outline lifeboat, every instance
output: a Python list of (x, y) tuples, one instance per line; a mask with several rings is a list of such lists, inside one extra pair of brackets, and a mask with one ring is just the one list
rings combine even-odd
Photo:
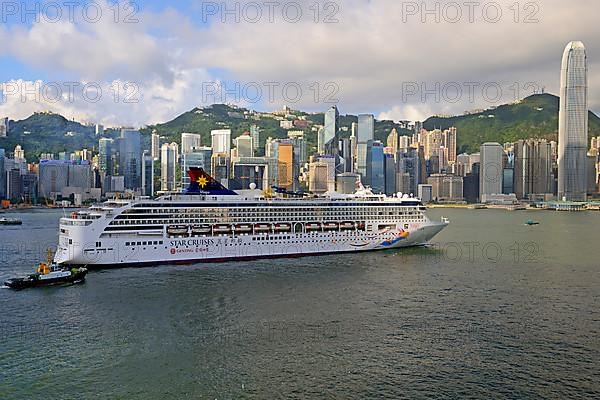
[(360, 230), (364, 231), (365, 230), (365, 226), (366, 226), (364, 222), (361, 222), (357, 224), (357, 229)]
[(290, 232), (291, 230), (291, 224), (287, 223), (278, 223), (280, 224), (275, 224), (275, 228), (274, 228), (276, 232)]
[(222, 225), (215, 225), (213, 226), (213, 230), (214, 234), (223, 234), (230, 233), (232, 232), (232, 228), (231, 225), (226, 225), (220, 224)]
[(307, 223), (306, 226), (306, 231), (309, 232), (316, 231), (320, 231), (322, 227), (323, 226), (319, 223)]
[(340, 227), (339, 226), (337, 223), (331, 222), (327, 222), (329, 223), (325, 223), (323, 227), (324, 227), (325, 230), (330, 230), (328, 231), (336, 230)]
[(235, 225), (234, 228), (235, 231), (241, 233), (247, 233), (252, 232), (252, 225), (246, 224), (238, 224), (240, 225)]
[(259, 233), (264, 232), (270, 232), (271, 230), (271, 225), (269, 224), (258, 224), (254, 226), (254, 228), (255, 232)]
[(196, 225), (192, 226), (192, 233), (195, 234), (210, 234), (211, 232), (211, 226), (209, 225)]
[(340, 224), (340, 229), (343, 230), (354, 230), (356, 226), (357, 225), (353, 222), (344, 222)]
[(184, 235), (188, 234), (188, 228), (189, 227), (185, 226), (171, 225), (173, 226), (168, 226), (167, 229), (168, 234), (175, 235)]

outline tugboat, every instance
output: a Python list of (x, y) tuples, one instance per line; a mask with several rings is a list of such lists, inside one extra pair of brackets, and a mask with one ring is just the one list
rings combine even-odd
[(8, 280), (4, 283), (7, 287), (18, 290), (32, 287), (47, 286), (65, 284), (75, 284), (84, 282), (88, 270), (82, 267), (70, 269), (61, 267), (53, 261), (53, 253), (51, 249), (48, 249), (47, 256), (47, 261), (40, 263), (37, 272), (26, 277), (20, 278), (13, 278)]
[(20, 219), (14, 218), (9, 218), (4, 217), (0, 218), (0, 225), (22, 225), (22, 221)]

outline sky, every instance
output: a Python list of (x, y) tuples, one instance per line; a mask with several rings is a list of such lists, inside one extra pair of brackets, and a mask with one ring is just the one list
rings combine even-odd
[(94, 1), (2, 1), (0, 8), (0, 115), (19, 121), (36, 111), (52, 111), (76, 120), (110, 126), (140, 126), (167, 121), (191, 109), (214, 103), (231, 103), (266, 112), (288, 107), (309, 111), (324, 111), (335, 103), (342, 114), (374, 113), (378, 119), (422, 120), (432, 115), (454, 115), (511, 102), (543, 90), (558, 95), (561, 57), (567, 42), (580, 39), (587, 48), (590, 110), (600, 112), (600, 29), (597, 19), (600, 6), (597, 0), (481, 1), (316, 0), (237, 2), (138, 0), (134, 2)]

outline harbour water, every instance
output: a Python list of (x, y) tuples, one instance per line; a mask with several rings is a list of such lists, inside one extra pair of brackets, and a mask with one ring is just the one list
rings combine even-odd
[[(437, 209), (429, 211), (431, 218), (449, 217), (452, 223), (427, 248), (234, 263), (118, 269), (91, 272), (84, 285), (19, 291), (0, 289), (0, 399), (110, 399), (369, 398), (600, 398), (600, 269), (598, 240), (599, 212), (567, 213), (532, 211)], [(0, 280), (30, 272), (44, 256), (45, 248), (56, 243), (58, 220), (63, 211), (35, 211), (11, 215), (23, 219), (23, 225), (0, 227)], [(539, 226), (526, 226), (528, 220), (540, 221)]]

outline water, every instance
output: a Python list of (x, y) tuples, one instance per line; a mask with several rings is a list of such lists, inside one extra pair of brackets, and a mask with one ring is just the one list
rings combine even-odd
[[(436, 238), (432, 247), (395, 251), (235, 263), (121, 269), (92, 272), (84, 285), (21, 291), (0, 290), (0, 399), (143, 399), (334, 398), (598, 398), (600, 394), (600, 283), (597, 241), (600, 213), (511, 212), (500, 210), (430, 210), (431, 217), (448, 216), (453, 223)], [(14, 215), (25, 221), (22, 227), (0, 227), (0, 280), (29, 272), (44, 255), (44, 248), (56, 243), (58, 219), (63, 212), (39, 211)], [(523, 225), (529, 218), (542, 223), (538, 226)]]

